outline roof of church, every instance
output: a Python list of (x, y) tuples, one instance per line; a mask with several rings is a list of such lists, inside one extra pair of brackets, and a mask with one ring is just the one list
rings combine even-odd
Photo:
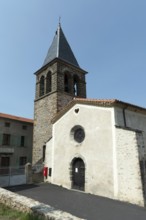
[(56, 30), (55, 35), (52, 43), (49, 49), (46, 57), (44, 61), (43, 66), (44, 66), (56, 58), (58, 58), (67, 62), (75, 66), (79, 67), (79, 65), (76, 59), (68, 42), (65, 36), (61, 27), (60, 22), (57, 29), (57, 32)]
[(54, 123), (59, 119), (70, 109), (76, 104), (90, 105), (95, 106), (107, 107), (111, 107), (115, 106), (120, 107), (127, 109), (133, 110), (138, 112), (142, 112), (142, 113), (146, 114), (146, 108), (141, 107), (128, 103), (115, 99), (96, 99), (80, 98), (75, 98), (59, 112), (56, 115), (52, 120), (52, 123)]
[(29, 123), (33, 123), (33, 120), (31, 119), (21, 117), (8, 114), (2, 113), (0, 113), (0, 118), (9, 119), (23, 122)]

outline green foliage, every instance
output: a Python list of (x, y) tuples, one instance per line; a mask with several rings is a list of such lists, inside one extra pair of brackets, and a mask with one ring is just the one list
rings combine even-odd
[(23, 213), (12, 209), (2, 204), (0, 204), (0, 220), (43, 220), (43, 218), (34, 216), (31, 214), (27, 213)]

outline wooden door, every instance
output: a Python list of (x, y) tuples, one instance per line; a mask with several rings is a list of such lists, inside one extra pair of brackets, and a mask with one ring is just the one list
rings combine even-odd
[(72, 167), (72, 187), (75, 189), (84, 190), (85, 182), (85, 166), (84, 162), (81, 158), (77, 158), (73, 160)]

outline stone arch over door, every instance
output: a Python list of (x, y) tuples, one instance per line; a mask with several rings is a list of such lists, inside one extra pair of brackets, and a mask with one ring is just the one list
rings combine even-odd
[(84, 191), (85, 187), (85, 165), (84, 161), (80, 158), (74, 158), (71, 163), (71, 172), (72, 188), (75, 189), (76, 189)]

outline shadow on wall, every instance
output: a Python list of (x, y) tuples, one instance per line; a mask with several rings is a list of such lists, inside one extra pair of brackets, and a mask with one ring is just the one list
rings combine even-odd
[(43, 164), (33, 165), (33, 166), (29, 163), (28, 162), (25, 166), (26, 179), (26, 183), (28, 184), (37, 183), (44, 182), (43, 171), (44, 166)]

